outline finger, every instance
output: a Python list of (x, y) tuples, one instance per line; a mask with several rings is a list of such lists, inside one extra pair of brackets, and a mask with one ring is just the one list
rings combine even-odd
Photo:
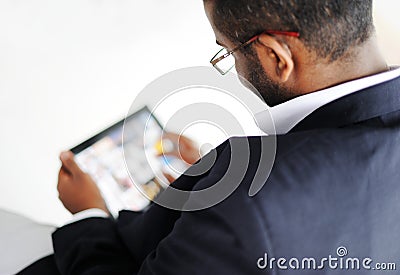
[(73, 176), (76, 176), (83, 173), (83, 172), (75, 161), (74, 158), (74, 154), (71, 152), (62, 152), (60, 156), (60, 160), (62, 161), (63, 168), (69, 173)]
[(58, 177), (60, 181), (60, 179), (66, 179), (70, 177), (71, 177), (71, 175), (68, 170), (65, 170), (67, 169), (63, 166), (62, 166), (59, 171)]
[(59, 171), (58, 176), (58, 185), (59, 185), (66, 182), (71, 180), (72, 176), (69, 171), (64, 168), (64, 166), (62, 166)]
[(176, 179), (171, 175), (167, 173), (164, 172), (163, 175), (165, 176), (169, 183), (173, 183)]
[(57, 189), (59, 196), (60, 199), (61, 197), (62, 191), (65, 183), (69, 176), (69, 175), (65, 170), (61, 168), (59, 171), (58, 176)]

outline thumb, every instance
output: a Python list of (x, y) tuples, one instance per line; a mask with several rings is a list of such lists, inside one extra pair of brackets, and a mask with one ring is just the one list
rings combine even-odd
[(79, 175), (80, 173), (84, 173), (83, 172), (75, 161), (74, 159), (74, 155), (72, 152), (68, 151), (69, 152), (62, 152), (60, 155), (60, 159), (65, 169), (73, 176)]

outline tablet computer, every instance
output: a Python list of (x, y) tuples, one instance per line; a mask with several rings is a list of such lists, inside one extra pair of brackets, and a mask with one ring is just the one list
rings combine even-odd
[(90, 174), (98, 186), (104, 198), (110, 212), (113, 216), (117, 216), (119, 211), (123, 209), (138, 211), (145, 209), (149, 204), (151, 199), (155, 198), (166, 186), (167, 181), (162, 175), (162, 170), (167, 164), (168, 159), (159, 156), (163, 128), (159, 122), (146, 106), (136, 112), (99, 133), (91, 138), (71, 149), (75, 155), (75, 159), (82, 170)]

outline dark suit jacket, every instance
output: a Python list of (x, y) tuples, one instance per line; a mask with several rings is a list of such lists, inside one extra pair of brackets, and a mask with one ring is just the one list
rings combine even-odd
[[(347, 96), (318, 109), (287, 134), (277, 137), (276, 161), (269, 177), (256, 180), (267, 181), (261, 191), (254, 197), (247, 196), (257, 168), (263, 169), (261, 160), (262, 154), (271, 154), (260, 149), (261, 143), (270, 137), (232, 138), (218, 147), (216, 164), (206, 174), (196, 177), (182, 176), (173, 185), (188, 189), (202, 189), (213, 184), (223, 176), (230, 162), (232, 142), (243, 139), (249, 141), (250, 157), (247, 173), (236, 191), (224, 201), (209, 209), (183, 213), (154, 205), (145, 213), (122, 212), (117, 222), (110, 219), (93, 218), (74, 223), (58, 229), (53, 235), (55, 264), (61, 274), (159, 274), (163, 275), (198, 274), (277, 274), (293, 272), (297, 274), (344, 274), (344, 270), (329, 268), (326, 261), (324, 268), (318, 271), (302, 270), (278, 270), (276, 260), (273, 268), (259, 269), (264, 266), (266, 252), (269, 259), (284, 257), (287, 261), (296, 256), (301, 264), (302, 258), (315, 257), (319, 267), (322, 259), (330, 256), (338, 258), (337, 249), (345, 246), (349, 255), (342, 257), (372, 258), (371, 268), (378, 262), (399, 264), (400, 252), (400, 78)], [(349, 271), (349, 274), (382, 274), (382, 271)]]

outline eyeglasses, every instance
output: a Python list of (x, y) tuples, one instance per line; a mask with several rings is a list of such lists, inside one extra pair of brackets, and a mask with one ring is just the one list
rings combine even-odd
[(226, 75), (235, 65), (235, 61), (233, 53), (238, 51), (242, 49), (256, 41), (262, 34), (278, 35), (282, 35), (294, 37), (300, 37), (300, 32), (296, 32), (276, 31), (270, 30), (262, 33), (253, 37), (246, 42), (234, 48), (233, 50), (229, 51), (227, 49), (223, 48), (212, 58), (210, 62), (217, 71), (223, 75)]

